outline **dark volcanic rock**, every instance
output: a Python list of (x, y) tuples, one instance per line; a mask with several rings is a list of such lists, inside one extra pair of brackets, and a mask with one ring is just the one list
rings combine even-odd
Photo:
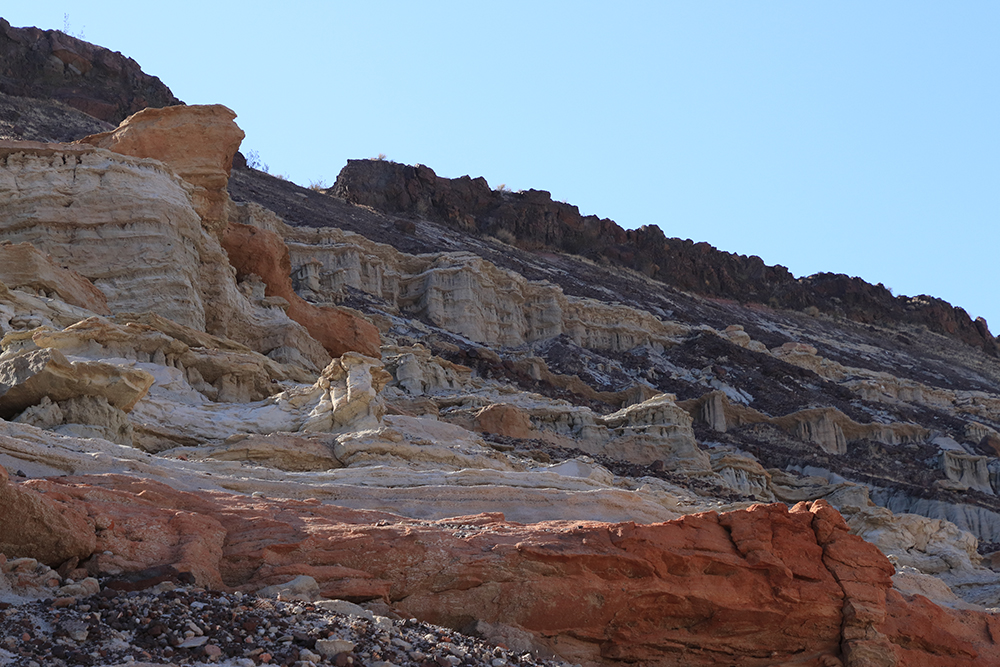
[(113, 129), (112, 125), (59, 102), (52, 100), (43, 100), (13, 96), (0, 93), (0, 140), (21, 140), (68, 143), (89, 135), (107, 131)]
[(974, 320), (964, 310), (929, 296), (895, 297), (885, 287), (840, 274), (823, 273), (797, 280), (784, 266), (767, 266), (760, 257), (723, 252), (706, 243), (667, 237), (656, 224), (626, 231), (611, 220), (581, 215), (576, 206), (553, 201), (547, 191), (531, 190), (515, 193), (490, 189), (485, 179), (465, 176), (455, 179), (441, 178), (424, 165), (410, 166), (382, 160), (351, 160), (339, 175), (331, 193), (352, 202), (395, 214), (407, 214), (448, 224), (463, 230), (493, 236), (522, 248), (573, 253), (594, 260), (633, 269), (675, 287), (707, 296), (768, 304), (774, 307), (801, 309), (811, 308), (867, 323), (905, 323), (922, 325), (997, 355), (997, 344), (982, 318)]
[(104, 121), (116, 124), (128, 116), (146, 107), (161, 107), (182, 104), (158, 78), (143, 73), (138, 63), (130, 58), (57, 31), (34, 28), (15, 28), (0, 17), (0, 92), (13, 96), (54, 99)]

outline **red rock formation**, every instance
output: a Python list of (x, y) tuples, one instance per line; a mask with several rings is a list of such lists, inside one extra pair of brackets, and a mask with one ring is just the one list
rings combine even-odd
[(234, 156), (245, 134), (234, 122), (236, 113), (222, 105), (195, 105), (191, 106), (175, 106), (158, 109), (148, 108), (131, 115), (115, 130), (86, 137), (79, 141), (131, 156), (156, 159), (167, 164), (182, 178), (195, 186), (194, 205), (207, 227), (214, 230), (222, 229), (228, 217), (228, 194), (226, 190)]
[(240, 280), (250, 274), (257, 274), (267, 286), (265, 295), (282, 297), (290, 303), (286, 314), (292, 319), (305, 327), (313, 337), (321, 343), (332, 356), (337, 357), (348, 351), (355, 351), (376, 358), (380, 357), (380, 336), (377, 328), (369, 322), (343, 309), (316, 306), (305, 301), (294, 292), (291, 279), (291, 263), (288, 249), (283, 240), (274, 232), (238, 223), (229, 223), (220, 239)]
[(93, 571), (139, 570), (164, 564), (193, 573), (202, 584), (252, 590), (305, 574), (316, 577), (325, 596), (362, 600), (381, 598), (424, 620), (461, 628), (476, 619), (530, 630), (537, 643), (577, 662), (622, 662), (664, 665), (773, 665), (883, 667), (906, 665), (964, 666), (1000, 664), (1000, 651), (994, 639), (1000, 626), (989, 614), (941, 609), (920, 596), (905, 598), (891, 589), (892, 566), (875, 547), (850, 534), (841, 516), (824, 501), (794, 506), (760, 505), (727, 514), (706, 513), (652, 525), (563, 522), (523, 525), (506, 522), (501, 515), (482, 515), (435, 521), (414, 520), (379, 512), (359, 511), (307, 501), (257, 499), (218, 493), (182, 493), (155, 482), (122, 475), (32, 480), (18, 486), (21, 496), (44, 490), (43, 501), (72, 507), (96, 528), (95, 557), (85, 564)]
[(0, 466), (0, 553), (13, 557), (32, 557), (46, 564), (57, 565), (74, 557), (81, 558), (88, 556), (94, 552), (96, 545), (94, 526), (87, 518), (87, 513), (79, 503), (68, 504), (61, 502), (63, 497), (40, 494), (10, 482), (8, 472)]
[(529, 438), (539, 436), (532, 424), (529, 415), (523, 410), (515, 406), (507, 404), (495, 404), (483, 408), (476, 416), (474, 420), (475, 429), (482, 432), (517, 438)]
[(986, 666), (1000, 664), (1000, 655), (995, 644), (1000, 636), (1000, 617), (994, 614), (945, 609), (918, 595), (908, 597), (890, 589), (886, 594), (887, 619), (882, 628), (888, 639), (893, 643), (898, 665), (902, 667), (958, 667), (968, 665)]
[(158, 107), (181, 104), (158, 78), (145, 74), (133, 59), (58, 31), (11, 27), (7, 21), (0, 19), (0, 91), (9, 95), (56, 99), (99, 119), (117, 124), (127, 116), (148, 106)]
[(105, 295), (88, 279), (76, 272), (61, 267), (53, 263), (50, 258), (28, 243), (12, 244), (4, 241), (0, 246), (0, 280), (10, 288), (27, 288), (33, 290), (43, 290), (47, 293), (55, 293), (57, 297), (69, 304), (79, 306), (101, 315), (111, 315)]

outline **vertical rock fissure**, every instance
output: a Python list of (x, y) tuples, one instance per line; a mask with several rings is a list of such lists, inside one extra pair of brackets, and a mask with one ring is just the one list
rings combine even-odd
[[(898, 663), (893, 645), (877, 628), (886, 618), (885, 589), (879, 586), (878, 575), (881, 570), (877, 563), (865, 564), (865, 554), (856, 553), (856, 547), (867, 544), (860, 539), (849, 534), (847, 526), (840, 514), (823, 500), (810, 503), (809, 509), (813, 514), (812, 526), (817, 544), (823, 548), (823, 564), (843, 592), (843, 602), (840, 644), (844, 667), (897, 667)], [(891, 564), (882, 556), (886, 566), (891, 569)], [(845, 556), (854, 562), (846, 562)], [(875, 570), (871, 574), (865, 570)]]

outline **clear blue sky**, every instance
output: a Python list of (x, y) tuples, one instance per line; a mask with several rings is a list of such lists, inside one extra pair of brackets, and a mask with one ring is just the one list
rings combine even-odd
[(383, 2), (58, 2), (4, 2), (0, 13), (14, 25), (63, 29), (67, 13), (70, 32), (132, 57), (187, 103), (222, 103), (234, 109), (247, 136), (243, 148), (257, 150), (270, 169), (304, 185), (319, 179), (331, 184), (347, 159), (386, 155), (397, 162), (427, 164), (442, 176), (485, 176), (491, 186), (545, 189), (587, 213), (611, 218), (628, 228), (657, 223), (668, 236), (690, 238), (788, 267), (796, 276), (828, 271), (857, 275), (903, 294), (936, 295), (987, 319), (1000, 334), (995, 265), (1000, 238), (1000, 2), (625, 2)]

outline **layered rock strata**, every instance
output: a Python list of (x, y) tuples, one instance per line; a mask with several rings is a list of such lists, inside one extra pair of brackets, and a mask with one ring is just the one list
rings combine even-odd
[(208, 229), (217, 233), (228, 219), (229, 198), (226, 188), (234, 157), (244, 137), (243, 131), (233, 122), (236, 116), (235, 112), (221, 105), (198, 105), (189, 107), (175, 106), (159, 109), (144, 109), (128, 117), (114, 130), (85, 137), (79, 142), (108, 149), (120, 154), (156, 159), (169, 165), (176, 174), (194, 187), (192, 195), (195, 209)]
[(336, 307), (319, 307), (304, 301), (292, 288), (289, 252), (281, 238), (272, 232), (236, 223), (230, 223), (224, 230), (221, 240), (240, 280), (255, 276), (265, 284), (264, 296), (284, 300), (289, 317), (303, 325), (332, 355), (337, 356), (351, 350), (372, 356), (379, 356), (379, 333), (375, 326), (359, 317)]
[(75, 272), (56, 265), (33, 246), (27, 243), (16, 244), (0, 243), (0, 280), (10, 289), (17, 289), (21, 291), (37, 292), (38, 296), (56, 299), (101, 315), (111, 315), (105, 295), (87, 279)]
[(316, 594), (372, 601), (456, 627), (482, 627), (576, 662), (611, 664), (967, 665), (996, 663), (995, 618), (976, 605), (1000, 605), (1000, 577), (980, 555), (999, 534), (1000, 375), (985, 327), (937, 300), (900, 301), (864, 282), (826, 274), (792, 282), (781, 268), (666, 238), (655, 226), (628, 233), (539, 193), (493, 193), (481, 179), (440, 180), (427, 168), (351, 163), (336, 191), (396, 216), (246, 169), (228, 172), (240, 135), (228, 108), (215, 106), (150, 110), (77, 145), (3, 144), (0, 168), (0, 237), (19, 243), (0, 247), (1, 406), (9, 406), (0, 427), (0, 507), (14, 507), (26, 521), (0, 511), (0, 549), (35, 555), (69, 574), (125, 577), (158, 566), (216, 588), (288, 590), (292, 579), (314, 577)]
[(647, 312), (600, 301), (566, 296), (558, 286), (545, 281), (530, 281), (515, 273), (506, 271), (470, 253), (440, 253), (414, 256), (331, 227), (319, 230), (295, 229), (250, 215), (249, 222), (274, 227), (288, 242), (292, 270), (298, 294), (320, 303), (340, 302), (346, 289), (356, 289), (386, 302), (391, 308), (412, 317), (424, 318), (444, 329), (485, 345), (510, 347), (548, 339), (566, 334), (582, 347), (623, 351), (646, 345), (659, 349), (673, 345), (687, 328)]
[[(656, 525), (567, 522), (524, 526), (505, 522), (500, 515), (469, 516), (434, 522), (416, 522), (391, 515), (347, 510), (311, 502), (277, 502), (222, 494), (181, 494), (167, 487), (124, 476), (37, 481), (13, 486), (5, 478), (0, 489), (13, 500), (35, 499), (35, 515), (58, 508), (90, 525), (96, 555), (83, 562), (89, 572), (120, 572), (166, 563), (210, 586), (251, 590), (306, 574), (316, 579), (321, 595), (355, 600), (382, 599), (419, 618), (458, 627), (472, 618), (528, 630), (536, 643), (577, 662), (644, 662), (663, 665), (716, 665), (721, 655), (746, 665), (974, 665), (1000, 659), (991, 638), (996, 622), (988, 613), (946, 610), (918, 597), (908, 599), (891, 589), (893, 568), (879, 551), (851, 534), (837, 512), (825, 504), (757, 506), (742, 512), (700, 514)], [(773, 617), (786, 631), (761, 635), (761, 618)], [(14, 553), (28, 553), (33, 547), (15, 539), (4, 545)]]
[[(95, 312), (142, 313), (154, 302), (158, 314), (191, 328), (235, 337), (283, 361), (295, 361), (314, 371), (326, 365), (330, 357), (309, 335), (286, 317), (287, 302), (277, 299), (252, 301), (252, 291), (238, 289), (226, 254), (210, 231), (220, 232), (229, 219), (229, 203), (225, 185), (232, 158), (243, 132), (232, 122), (233, 113), (223, 107), (178, 107), (135, 115), (116, 131), (84, 140), (111, 147), (116, 153), (81, 145), (10, 143), (0, 147), (3, 158), (5, 195), (0, 201), (4, 218), (0, 233), (6, 240), (26, 242), (49, 254), (58, 266), (69, 266), (92, 281), (108, 301)], [(352, 348), (377, 355), (377, 331), (364, 321), (338, 309), (327, 309), (322, 317), (305, 318), (338, 353)], [(190, 182), (180, 178), (160, 161), (123, 157), (123, 153), (146, 156), (159, 153)], [(108, 239), (113, 239), (115, 253), (107, 254)], [(34, 280), (42, 279), (36, 262)], [(13, 281), (27, 284), (22, 275)]]
[(932, 296), (895, 297), (882, 284), (874, 285), (845, 275), (825, 273), (798, 280), (783, 266), (768, 266), (758, 257), (721, 252), (708, 244), (667, 237), (656, 224), (626, 231), (609, 219), (581, 215), (576, 206), (553, 201), (547, 191), (531, 190), (515, 193), (490, 189), (484, 178), (440, 178), (426, 165), (409, 166), (383, 160), (349, 160), (330, 192), (334, 195), (378, 210), (440, 221), (469, 232), (487, 234), (526, 248), (567, 252), (628, 267), (686, 291), (798, 309), (811, 307), (866, 322), (907, 322), (925, 325), (996, 355), (997, 343), (982, 318), (975, 320), (965, 311)]

